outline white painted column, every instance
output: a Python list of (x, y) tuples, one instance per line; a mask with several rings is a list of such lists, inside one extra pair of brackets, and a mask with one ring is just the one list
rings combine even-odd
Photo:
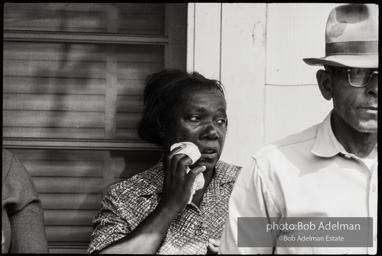
[(188, 25), (187, 48), (187, 71), (196, 71), (208, 78), (220, 80), (221, 35), (221, 3), (190, 3), (188, 7)]
[(225, 3), (222, 7), (222, 43), (221, 80), (227, 91), (226, 95), (228, 107), (228, 115), (229, 119), (228, 132), (224, 151), (222, 155), (222, 160), (239, 165), (245, 165), (253, 154), (263, 145), (264, 131), (264, 118), (265, 68), (265, 39), (266, 17), (266, 4), (246, 3)]
[(225, 147), (221, 159), (233, 164), (244, 165), (255, 152), (263, 145), (264, 131), (264, 116), (265, 62), (265, 34), (266, 4), (253, 4), (189, 3), (188, 14), (188, 42), (187, 69), (197, 71), (209, 78), (220, 79), (226, 89), (229, 124)]

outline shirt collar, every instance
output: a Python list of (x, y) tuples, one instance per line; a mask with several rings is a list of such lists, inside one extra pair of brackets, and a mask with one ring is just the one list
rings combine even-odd
[(334, 156), (338, 154), (338, 153), (347, 154), (346, 150), (344, 148), (339, 142), (336, 138), (333, 132), (331, 124), (331, 120), (332, 110), (320, 125), (319, 125), (315, 142), (313, 147), (311, 151), (314, 154), (320, 157), (325, 157), (329, 158)]
[[(162, 193), (163, 184), (164, 180), (164, 172), (162, 160), (161, 158), (158, 163), (146, 171), (142, 173), (135, 176), (136, 182), (140, 182), (141, 195), (151, 195), (155, 193)], [(222, 185), (227, 183), (234, 182), (237, 176), (238, 172), (238, 167), (231, 165), (219, 160), (216, 165), (215, 174), (211, 182), (217, 185)]]

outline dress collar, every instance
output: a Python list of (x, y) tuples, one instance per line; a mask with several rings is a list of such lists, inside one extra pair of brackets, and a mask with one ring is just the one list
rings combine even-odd
[[(140, 187), (142, 190), (142, 195), (150, 195), (156, 193), (162, 193), (163, 184), (164, 180), (164, 172), (162, 160), (161, 158), (158, 163), (146, 171), (131, 178), (140, 183)], [(237, 176), (239, 167), (231, 165), (219, 160), (216, 165), (215, 171), (215, 175), (213, 177), (211, 181), (214, 185), (220, 186), (227, 183), (234, 182)]]

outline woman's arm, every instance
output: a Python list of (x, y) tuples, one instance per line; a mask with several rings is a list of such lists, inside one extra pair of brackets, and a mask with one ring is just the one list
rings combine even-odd
[(130, 233), (125, 237), (115, 242), (100, 251), (100, 253), (111, 254), (154, 254), (156, 253), (170, 226), (172, 222), (177, 216), (177, 212), (168, 209), (159, 206), (150, 214)]
[(182, 148), (177, 148), (170, 153), (164, 160), (164, 165), (165, 177), (163, 187), (163, 193), (160, 201), (157, 207), (130, 233), (125, 237), (111, 244), (100, 251), (100, 253), (117, 254), (117, 253), (134, 254), (155, 254), (164, 238), (172, 222), (176, 217), (185, 207), (191, 194), (192, 185), (195, 179), (196, 175), (204, 171), (206, 167), (197, 167), (193, 169), (188, 173), (186, 171), (187, 166), (191, 164), (191, 159), (183, 154), (175, 154)]

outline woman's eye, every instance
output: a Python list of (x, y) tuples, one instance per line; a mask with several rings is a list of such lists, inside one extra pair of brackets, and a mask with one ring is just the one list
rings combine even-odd
[(218, 119), (217, 122), (219, 125), (223, 125), (227, 123), (227, 120), (225, 119)]
[(193, 122), (197, 122), (200, 121), (200, 117), (198, 116), (192, 116), (188, 119)]

